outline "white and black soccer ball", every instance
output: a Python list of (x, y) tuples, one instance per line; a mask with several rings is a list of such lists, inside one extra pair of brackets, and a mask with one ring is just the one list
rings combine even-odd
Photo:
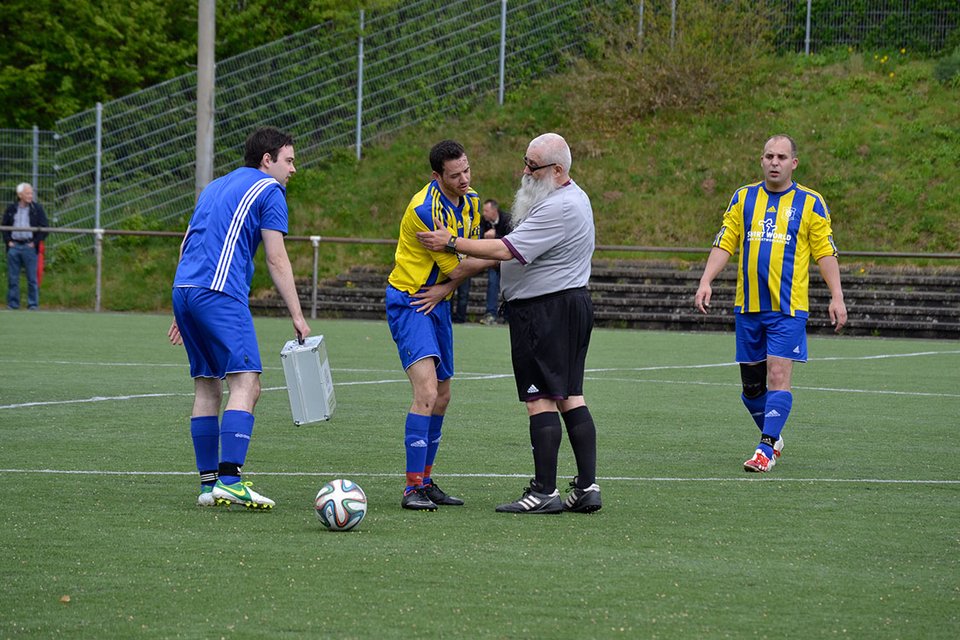
[(361, 487), (349, 480), (343, 479), (336, 479), (325, 484), (318, 493), (315, 500), (315, 509), (317, 517), (328, 530), (335, 531), (349, 531), (358, 526), (366, 515), (367, 507), (367, 499)]

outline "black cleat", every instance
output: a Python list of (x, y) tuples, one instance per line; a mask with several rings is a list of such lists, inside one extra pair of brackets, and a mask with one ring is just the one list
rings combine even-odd
[(595, 483), (586, 488), (582, 489), (577, 487), (577, 477), (570, 484), (567, 496), (563, 502), (563, 510), (572, 512), (583, 513), (591, 513), (601, 509), (602, 505), (599, 486)]
[(402, 508), (420, 511), (437, 511), (437, 504), (432, 501), (427, 495), (425, 487), (420, 486), (407, 493), (404, 494), (401, 503)]
[(423, 486), (425, 496), (438, 506), (459, 506), (464, 505), (464, 501), (459, 498), (451, 496), (445, 493), (435, 482), (431, 481), (430, 483)]
[(549, 494), (539, 492), (534, 489), (535, 481), (531, 480), (531, 485), (524, 489), (523, 495), (515, 502), (499, 505), (494, 511), (504, 513), (543, 514), (560, 514), (564, 509), (557, 489)]

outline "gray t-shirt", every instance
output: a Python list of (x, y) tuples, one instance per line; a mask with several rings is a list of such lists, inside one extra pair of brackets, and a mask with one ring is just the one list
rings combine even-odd
[(515, 259), (501, 262), (501, 285), (505, 298), (510, 301), (527, 299), (568, 289), (587, 286), (591, 272), (591, 261), (595, 244), (595, 230), (591, 203), (586, 193), (571, 180), (531, 208), (527, 216), (503, 240)]

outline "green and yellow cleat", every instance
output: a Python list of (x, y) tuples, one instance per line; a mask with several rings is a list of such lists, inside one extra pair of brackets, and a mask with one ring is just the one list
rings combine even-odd
[(215, 503), (220, 506), (228, 506), (234, 504), (242, 505), (249, 509), (269, 510), (275, 506), (275, 502), (251, 489), (252, 483), (243, 481), (227, 485), (218, 480), (212, 492)]

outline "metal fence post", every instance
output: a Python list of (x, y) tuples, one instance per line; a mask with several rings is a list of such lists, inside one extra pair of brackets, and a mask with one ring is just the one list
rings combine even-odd
[(501, 20), (500, 39), (499, 62), (499, 82), (498, 103), (501, 107), (504, 102), (505, 76), (505, 57), (506, 35), (507, 0), (501, 0)]
[(805, 55), (809, 56), (810, 52), (811, 30), (811, 20), (812, 0), (807, 0), (806, 26), (805, 33)]
[(676, 21), (676, 11), (677, 7), (676, 0), (672, 0), (671, 5), (671, 21), (670, 44), (671, 50), (673, 50), (675, 41)]
[(361, 160), (362, 136), (361, 132), (362, 124), (363, 84), (364, 44), (364, 34), (363, 36), (365, 14), (362, 8), (359, 15), (359, 25), (360, 29), (358, 41), (358, 69), (357, 92), (356, 134), (355, 143), (357, 160)]
[(32, 185), (36, 199), (39, 199), (39, 188), (38, 184), (39, 176), (39, 129), (37, 125), (34, 125), (32, 131), (33, 131), (32, 160)]
[(97, 227), (94, 231), (94, 243), (96, 267), (95, 288), (95, 311), (98, 312), (101, 310), (102, 281), (102, 262), (103, 244), (104, 230)]
[(95, 189), (94, 198), (95, 216), (94, 227), (98, 229), (101, 227), (101, 183), (102, 161), (102, 144), (103, 140), (102, 121), (103, 104), (97, 101), (96, 106), (95, 154), (95, 166), (94, 185)]
[(638, 45), (641, 50), (643, 48), (644, 28), (644, 0), (640, 0), (639, 7), (638, 30), (637, 34), (638, 36)]
[(313, 262), (312, 285), (312, 298), (311, 319), (315, 319), (317, 316), (317, 298), (318, 276), (318, 247), (322, 236), (314, 235), (309, 237), (313, 248)]
[(215, 52), (216, 26), (216, 0), (199, 0), (198, 5), (197, 65), (196, 136), (195, 194), (198, 198), (203, 189), (213, 180), (214, 168), (216, 67)]

